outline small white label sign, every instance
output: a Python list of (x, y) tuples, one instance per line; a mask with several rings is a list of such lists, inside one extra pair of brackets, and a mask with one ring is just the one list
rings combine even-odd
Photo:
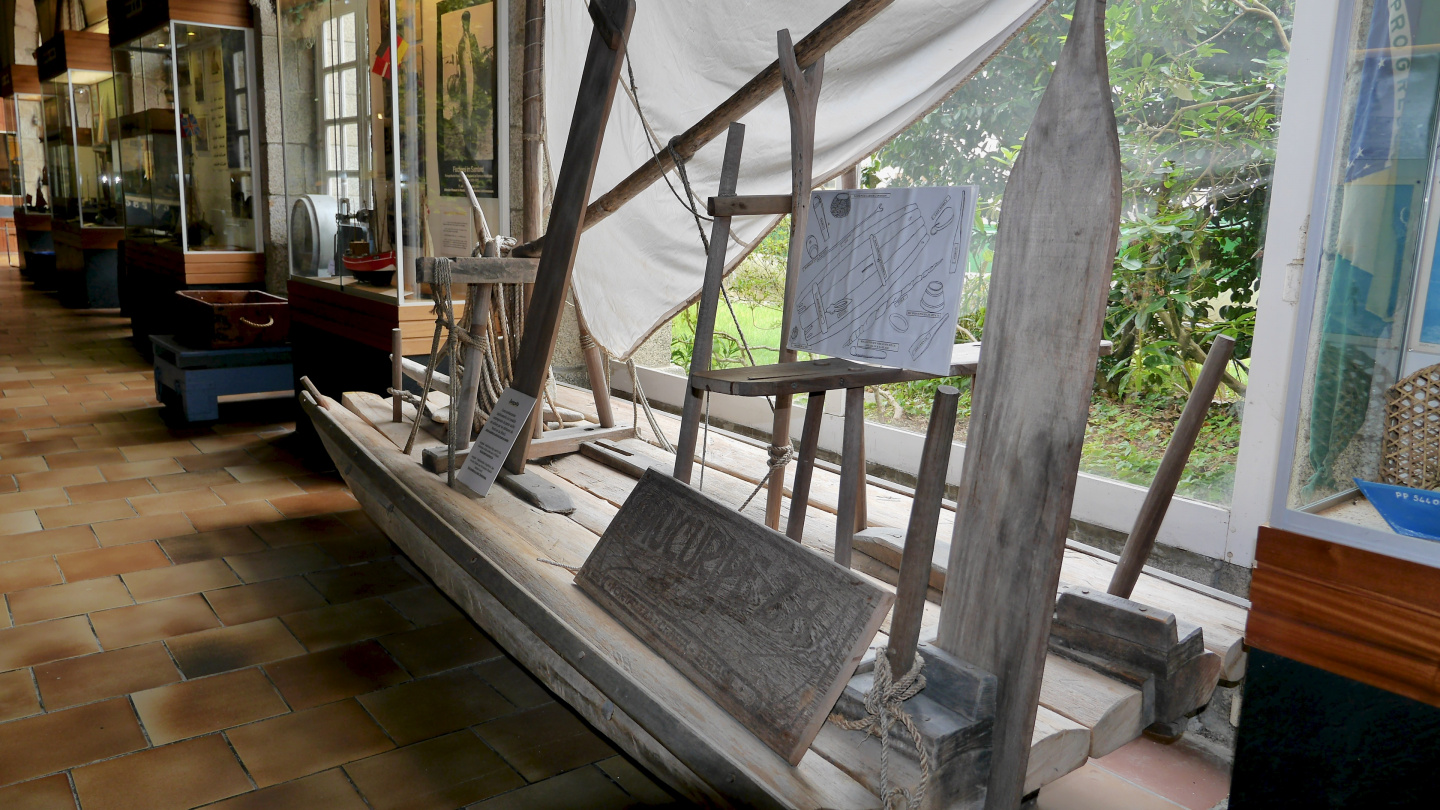
[(511, 388), (506, 388), (470, 450), (467, 459), (455, 476), (458, 481), (481, 496), (486, 495), (496, 479), (521, 430), (527, 426), (536, 402), (535, 398)]

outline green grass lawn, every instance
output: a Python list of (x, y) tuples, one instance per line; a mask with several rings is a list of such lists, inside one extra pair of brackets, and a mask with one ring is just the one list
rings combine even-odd
[[(721, 300), (716, 320), (716, 336), (712, 366), (716, 368), (750, 365), (743, 351), (739, 337), (742, 333), (754, 356), (755, 365), (763, 365), (777, 362), (781, 331), (782, 314), (780, 308), (734, 301), (735, 318)], [(683, 367), (688, 367), (698, 309), (698, 305), (692, 305), (676, 317), (672, 324), (672, 360)]]

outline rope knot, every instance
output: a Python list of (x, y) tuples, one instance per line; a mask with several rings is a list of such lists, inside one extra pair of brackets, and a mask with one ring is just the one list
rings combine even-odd
[[(850, 720), (833, 713), (829, 720), (842, 728), (861, 731), (881, 739), (880, 797), (884, 808), (908, 808), (914, 810), (923, 804), (930, 776), (930, 761), (922, 736), (912, 717), (904, 708), (904, 702), (925, 688), (926, 682), (921, 671), (924, 665), (924, 656), (917, 655), (909, 671), (896, 680), (890, 668), (886, 646), (876, 649), (872, 688), (866, 693), (864, 702), (866, 717)], [(889, 767), (890, 729), (898, 720), (908, 732), (919, 756), (921, 774), (919, 784), (912, 791), (890, 784)]]

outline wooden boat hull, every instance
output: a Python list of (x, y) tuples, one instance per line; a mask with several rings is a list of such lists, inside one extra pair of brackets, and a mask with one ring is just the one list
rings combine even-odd
[(324, 409), (302, 394), (301, 402), (345, 481), (366, 512), (397, 545), (508, 652), (597, 729), (687, 800), (706, 806), (810, 808), (875, 808), (879, 799), (812, 751), (794, 768), (772, 752), (577, 589), (569, 572), (537, 558), (579, 566), (595, 537), (567, 518), (538, 511), (498, 488), (482, 501), (445, 486), (443, 477), (428, 473), (369, 425), (331, 400)]

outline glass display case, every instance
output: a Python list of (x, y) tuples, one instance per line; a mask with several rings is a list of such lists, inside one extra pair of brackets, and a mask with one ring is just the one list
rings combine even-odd
[(9, 92), (0, 102), (6, 105), (13, 145), (6, 149), (6, 154), (11, 160), (12, 185), (18, 198), (17, 210), (48, 214), (50, 197), (44, 159), (44, 132), (42, 118), (41, 88), (36, 65), (11, 65), (7, 74), (0, 74), (0, 86)]
[(121, 222), (121, 202), (113, 127), (115, 112), (115, 86), (113, 78), (98, 71), (71, 70), (42, 83), (42, 104), (45, 138), (45, 163), (49, 172), (52, 214), (55, 219), (78, 227), (118, 227)]
[(428, 305), (428, 286), (415, 283), (414, 260), (421, 256), (470, 254), (476, 239), (464, 179), (468, 179), (494, 228), (506, 228), (508, 206), (500, 204), (503, 191), (503, 90), (496, 81), (505, 65), (503, 36), (497, 49), (497, 3), (487, 0), (280, 0), (279, 41), (283, 93), (284, 157), (292, 298), (297, 285), (408, 305)]
[(5, 129), (0, 132), (0, 206), (11, 208), (21, 205), (23, 198), (23, 182), (20, 165), (19, 138), (14, 126), (14, 107), (11, 99), (4, 99), (2, 103), (6, 104), (9, 111), (3, 116)]
[[(1334, 149), (1319, 172), (1296, 335), (1273, 524), (1309, 535), (1440, 565), (1440, 491), (1440, 458), (1440, 249), (1440, 174), (1437, 170), (1437, 114), (1440, 97), (1440, 0), (1418, 0), (1411, 15), (1396, 17), (1389, 3), (1365, 0), (1354, 4), (1354, 18), (1340, 21), (1335, 57), (1344, 71), (1332, 86), (1327, 111), (1328, 138)], [(1433, 528), (1415, 534), (1405, 507), (1433, 507)]]
[(189, 253), (256, 252), (261, 241), (255, 210), (255, 193), (253, 36), (251, 30), (174, 21), (114, 47), (117, 117), (118, 174), (125, 201), (124, 221), (127, 240), (171, 247)]
[(37, 213), (49, 213), (48, 174), (45, 169), (44, 152), (44, 136), (41, 101), (38, 94), (17, 93), (13, 100), (16, 113), (16, 137), (18, 145), (19, 175), (17, 179), (20, 184), (22, 204), (27, 211)]

